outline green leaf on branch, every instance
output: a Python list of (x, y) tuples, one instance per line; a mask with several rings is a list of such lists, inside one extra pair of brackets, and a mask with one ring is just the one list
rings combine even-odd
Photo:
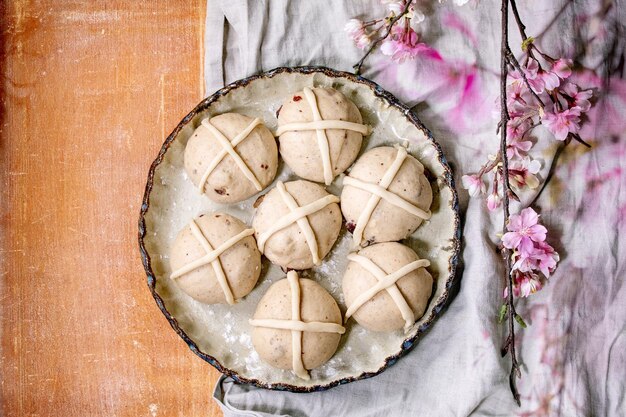
[(515, 319), (522, 328), (527, 328), (527, 325), (523, 319), (519, 314), (515, 314)]
[(499, 323), (502, 323), (508, 310), (508, 308), (507, 304), (503, 304), (500, 309), (499, 314)]
[(527, 52), (530, 46), (534, 43), (535, 39), (535, 38), (531, 36), (523, 40), (521, 47), (521, 49), (525, 52)]

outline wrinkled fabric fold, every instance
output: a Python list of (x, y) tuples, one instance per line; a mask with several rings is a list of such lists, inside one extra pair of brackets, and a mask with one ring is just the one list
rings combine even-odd
[[(500, 349), (506, 333), (496, 318), (502, 299), (504, 265), (495, 248), (502, 228), (502, 212), (488, 213), (483, 198), (469, 200), (466, 192), (459, 187), (463, 220), (462, 279), (453, 302), (409, 354), (380, 375), (322, 392), (303, 394), (263, 390), (221, 377), (213, 394), (227, 416), (457, 416), (626, 415), (625, 383), (626, 365), (626, 286), (624, 282), (624, 234), (626, 223), (626, 121), (626, 95), (626, 85), (607, 98), (608, 107), (601, 114), (612, 115), (609, 123), (601, 117), (587, 129), (586, 137), (593, 136), (594, 150), (586, 152), (573, 143), (553, 180), (536, 205), (549, 232), (549, 239), (563, 259), (547, 287), (527, 300), (520, 300), (518, 309), (531, 326), (517, 333), (523, 372), (520, 388), (524, 407), (516, 408), (507, 386), (511, 359), (501, 357)], [(440, 143), (455, 172), (458, 185), (462, 174), (476, 172), (489, 153), (496, 153), (499, 145), (493, 114), (498, 91), (500, 16), (498, 2), (487, 1), (460, 8), (448, 3), (433, 2), (434, 14), (424, 21), (425, 39), (441, 53), (443, 60), (421, 58), (399, 65), (378, 54), (373, 54), (363, 73), (410, 105)], [(357, 49), (342, 28), (350, 18), (376, 19), (386, 12), (380, 1), (294, 1), (212, 0), (207, 3), (205, 73), (208, 94), (233, 81), (280, 66), (320, 65), (350, 72), (363, 53)], [(570, 52), (575, 41), (576, 14), (598, 2), (582, 1), (574, 5), (540, 38), (544, 49), (556, 55)], [(543, 31), (564, 1), (546, 2), (518, 2), (530, 35)], [(545, 178), (557, 143), (541, 129), (533, 155), (542, 162), (541, 176)], [(512, 204), (516, 212), (535, 198), (533, 192), (521, 194), (522, 205)], [(519, 51), (520, 39), (512, 22), (512, 47)]]

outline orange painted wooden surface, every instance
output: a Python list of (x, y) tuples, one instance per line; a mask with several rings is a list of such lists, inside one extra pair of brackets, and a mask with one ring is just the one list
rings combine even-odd
[(205, 1), (72, 1), (0, 1), (1, 48), (0, 63), (0, 337), (0, 416), (215, 416), (220, 414), (210, 395), (219, 373), (193, 354), (176, 335), (158, 309), (147, 288), (137, 246), (137, 219), (147, 171), (166, 135), (203, 96), (202, 64)]

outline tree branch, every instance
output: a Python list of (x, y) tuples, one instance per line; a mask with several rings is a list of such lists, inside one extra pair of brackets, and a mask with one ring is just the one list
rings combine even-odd
[[(507, 150), (507, 124), (509, 119), (509, 115), (507, 105), (507, 93), (506, 88), (508, 68), (508, 54), (511, 52), (508, 44), (508, 8), (509, 0), (502, 0), (501, 9), (502, 14), (501, 67), (500, 92), (501, 93), (500, 150), (502, 165), (503, 191), (503, 210), (504, 214), (503, 223), (503, 233), (506, 232), (510, 214), (509, 207), (509, 193), (510, 189), (509, 178)], [(511, 369), (509, 376), (509, 384), (514, 399), (519, 406), (521, 405), (520, 396), (516, 386), (516, 379), (519, 375), (519, 366), (517, 362), (515, 347), (515, 331), (514, 326), (516, 314), (513, 301), (513, 277), (511, 272), (512, 268), (510, 252), (507, 248), (503, 248), (503, 255), (505, 258), (508, 293), (507, 303), (508, 309), (509, 336), (510, 342), (509, 350), (512, 362)], [(518, 25), (523, 36), (525, 37), (523, 24), (518, 20)], [(510, 0), (514, 11), (516, 11), (515, 0)], [(520, 18), (516, 15), (516, 19)]]
[(408, 0), (402, 12), (391, 20), (384, 35), (375, 40), (369, 48), (364, 55), (353, 67), (356, 75), (361, 75), (361, 68), (364, 62), (377, 46), (391, 34), (391, 30), (396, 23), (408, 13), (410, 7), (414, 0)]

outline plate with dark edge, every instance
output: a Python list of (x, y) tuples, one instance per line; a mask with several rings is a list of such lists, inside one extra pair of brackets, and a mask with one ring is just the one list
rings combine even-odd
[[(449, 301), (451, 291), (458, 279), (456, 271), (460, 249), (460, 227), (458, 198), (452, 173), (440, 146), (411, 110), (375, 83), (353, 74), (322, 67), (282, 67), (237, 81), (221, 89), (199, 103), (178, 125), (168, 137), (150, 168), (139, 219), (139, 245), (149, 288), (158, 306), (173, 328), (197, 355), (234, 380), (265, 388), (298, 392), (317, 391), (377, 375), (396, 362), (413, 347), (441, 314)], [(254, 312), (258, 301), (272, 283), (285, 277), (284, 272), (264, 258), (261, 276), (254, 290), (233, 306), (223, 305), (205, 305), (190, 298), (171, 281), (168, 255), (176, 234), (192, 219), (204, 213), (223, 211), (234, 215), (250, 225), (254, 214), (254, 203), (258, 197), (271, 189), (273, 185), (242, 203), (227, 205), (214, 203), (198, 192), (186, 175), (183, 165), (183, 152), (188, 139), (203, 118), (227, 112), (237, 112), (262, 119), (271, 131), (276, 129), (276, 112), (288, 96), (304, 87), (331, 87), (340, 91), (353, 101), (361, 112), (364, 122), (372, 126), (373, 133), (364, 139), (361, 154), (376, 146), (403, 144), (427, 168), (433, 190), (432, 217), (418, 228), (416, 232), (403, 242), (414, 249), (420, 257), (430, 260), (429, 270), (435, 279), (434, 290), (425, 313), (408, 332), (380, 333), (370, 332), (350, 320), (337, 352), (329, 362), (311, 371), (311, 379), (307, 381), (297, 378), (292, 372), (273, 368), (260, 360), (251, 343), (251, 328), (247, 321)], [(340, 286), (351, 239), (350, 233), (343, 227), (338, 241), (321, 265), (304, 272), (302, 276), (316, 280), (332, 294), (345, 313), (345, 306)], [(285, 181), (298, 178), (281, 162), (276, 179)], [(340, 195), (343, 174), (326, 189), (335, 194)]]

